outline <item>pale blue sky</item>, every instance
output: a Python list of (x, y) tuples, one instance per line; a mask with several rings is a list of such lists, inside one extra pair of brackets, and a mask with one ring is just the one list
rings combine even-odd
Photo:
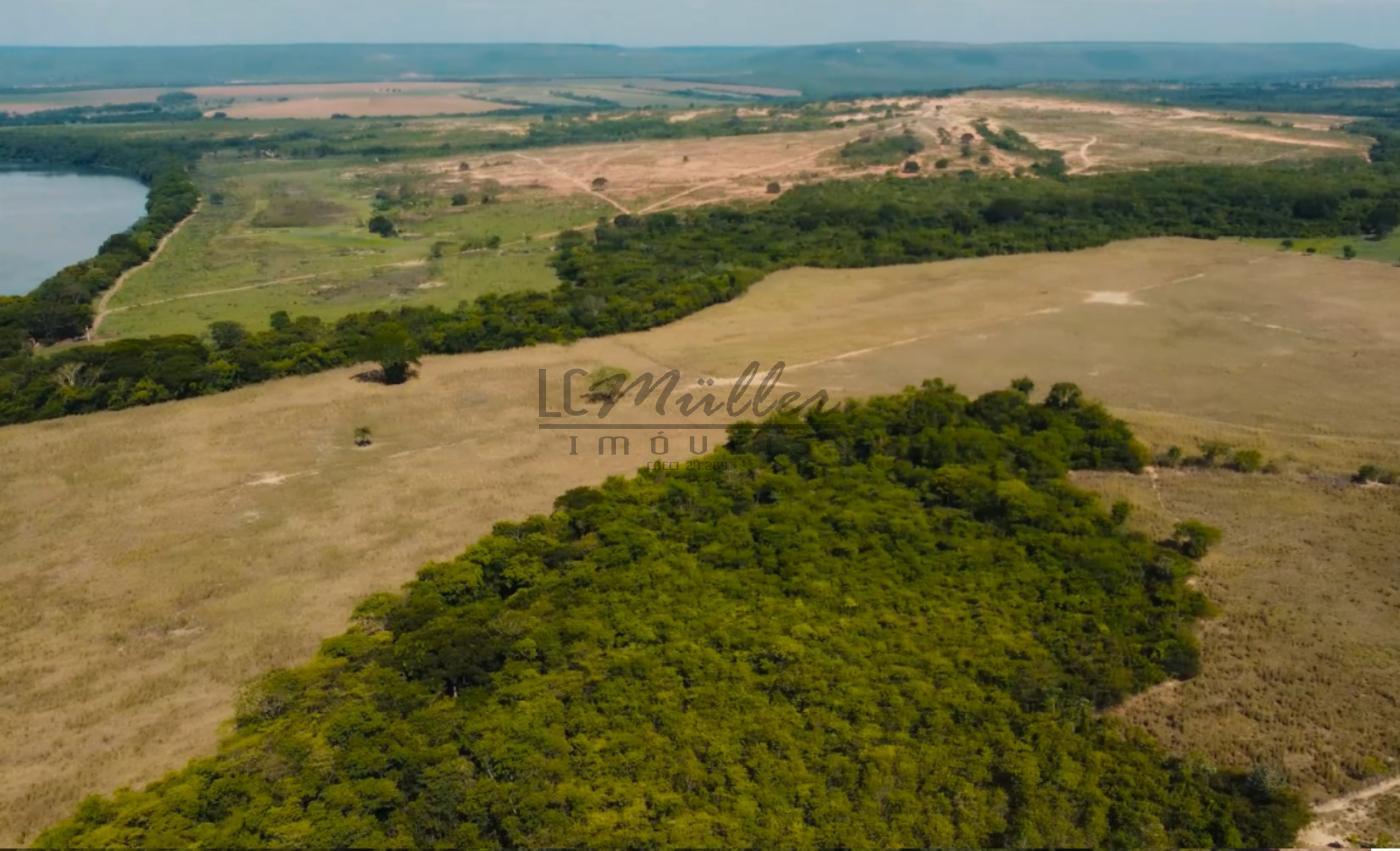
[(317, 42), (480, 42), (525, 41), (611, 43), (638, 45), (818, 43), (855, 40), (1012, 41), (1117, 40), (1252, 42), (1335, 41), (1382, 47), (1400, 47), (1400, 0), (0, 0), (0, 44), (193, 44)]

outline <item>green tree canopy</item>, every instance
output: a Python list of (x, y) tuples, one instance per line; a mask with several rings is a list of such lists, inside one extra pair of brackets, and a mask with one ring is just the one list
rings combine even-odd
[(453, 561), (427, 566), (403, 596), (379, 595), (360, 607), (352, 630), (326, 643), (314, 663), (268, 676), (241, 702), (235, 734), (219, 751), (143, 791), (92, 800), (38, 841), (41, 846), (950, 846), (1251, 847), (1289, 845), (1307, 811), (1280, 786), (1166, 757), (1153, 742), (1096, 711), (1170, 676), (1191, 676), (1199, 664), (1189, 629), (1205, 603), (1185, 582), (1192, 565), (1181, 555), (1128, 532), (1063, 475), (1073, 465), (1128, 466), (1137, 453), (1127, 430), (1092, 403), (1052, 409), (1011, 390), (972, 402), (932, 382), (894, 397), (733, 429), (728, 447), (706, 461), (568, 492), (551, 515), (503, 525)]

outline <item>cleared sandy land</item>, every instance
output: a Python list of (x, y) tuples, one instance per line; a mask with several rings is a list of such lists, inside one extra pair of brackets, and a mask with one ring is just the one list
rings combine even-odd
[(938, 102), (944, 107), (939, 116), (958, 133), (978, 117), (988, 118), (994, 126), (1010, 126), (1045, 148), (1063, 151), (1072, 170), (1078, 173), (1139, 168), (1181, 163), (1237, 164), (1337, 156), (1366, 157), (1371, 143), (1369, 139), (1337, 129), (1352, 120), (1339, 116), (1210, 112), (1201, 110), (1081, 100), (1019, 92), (975, 92)]
[[(877, 122), (810, 132), (569, 146), (493, 156), (474, 164), (472, 172), (459, 172), (459, 157), (428, 166), (446, 187), (496, 180), (506, 187), (545, 188), (564, 195), (591, 190), (594, 179), (603, 178), (607, 185), (596, 192), (621, 212), (645, 212), (731, 200), (762, 200), (772, 181), (784, 189), (801, 183), (886, 173), (891, 167), (848, 168), (836, 157), (840, 148), (865, 134), (915, 132), (928, 147), (913, 159), (920, 163), (922, 175), (937, 174), (937, 161), (948, 160), (947, 174), (964, 170), (1007, 173), (1031, 166), (1032, 156), (998, 150), (983, 142), (973, 123), (986, 118), (994, 129), (1012, 127), (1047, 149), (1062, 150), (1072, 173), (1086, 173), (1188, 163), (1253, 164), (1288, 159), (1366, 156), (1370, 140), (1340, 131), (1242, 123), (1222, 114), (1076, 101), (1022, 94), (975, 93), (950, 99), (900, 98), (860, 100), (835, 120)], [(962, 156), (961, 139), (973, 136), (973, 156)], [(676, 113), (673, 120), (690, 120), (707, 110)], [(1311, 116), (1315, 126), (1326, 117)], [(1291, 116), (1274, 116), (1282, 123)]]
[[(562, 195), (591, 192), (605, 199), (621, 212), (650, 212), (717, 201), (768, 198), (768, 183), (777, 181), (784, 190), (798, 183), (884, 172), (887, 168), (851, 170), (836, 161), (835, 154), (869, 127), (794, 133), (569, 146), (494, 155), (473, 163), (471, 172), (459, 172), (460, 157), (435, 163), (427, 167), (445, 187), (475, 185), (491, 179), (508, 188), (544, 188)], [(592, 189), (596, 178), (607, 181), (601, 189)]]
[[(646, 431), (634, 433), (631, 456), (597, 455), (597, 432), (578, 431), (580, 456), (570, 456), (569, 433), (537, 430), (537, 371), (612, 364), (638, 371), (680, 366), (688, 378), (732, 378), (751, 360), (788, 363), (783, 381), (802, 391), (864, 396), (940, 375), (975, 393), (1028, 373), (1042, 384), (1071, 379), (1130, 419), (1155, 446), (1217, 436), (1293, 459), (1284, 477), (1248, 479), (1259, 487), (1309, 487), (1309, 476), (1355, 468), (1361, 461), (1400, 464), (1400, 269), (1286, 255), (1236, 244), (1165, 240), (1131, 243), (1070, 255), (1014, 257), (875, 270), (786, 272), (772, 277), (741, 299), (652, 332), (558, 347), (426, 360), (421, 378), (399, 389), (359, 383), (348, 369), (193, 401), (0, 430), (0, 541), (0, 635), (9, 651), (0, 661), (0, 757), (8, 782), (0, 787), (0, 843), (20, 843), (87, 794), (148, 781), (213, 748), (240, 684), (270, 667), (297, 663), (342, 627), (356, 599), (403, 583), (426, 561), (450, 557), (496, 522), (544, 510), (566, 489), (629, 471), (650, 460)], [(1348, 731), (1374, 724), (1400, 730), (1400, 669), (1393, 633), (1314, 626), (1313, 588), (1273, 587), (1271, 623), (1305, 625), (1291, 637), (1329, 646), (1330, 678), (1290, 683), (1311, 705), (1336, 709)], [(1329, 583), (1341, 618), (1393, 626), (1400, 611), (1392, 567), (1354, 594), (1341, 584), (1377, 570), (1309, 525), (1334, 521), (1295, 499), (1273, 499), (1267, 534), (1292, 545), (1289, 581)], [(1241, 557), (1207, 562), (1207, 578), (1224, 614), (1207, 633), (1207, 665), (1234, 652), (1232, 618), (1254, 616), (1232, 570), (1268, 584), (1272, 562), (1248, 555), (1253, 527), (1223, 515)], [(1400, 524), (1371, 524), (1366, 551), (1396, 552)], [(1376, 490), (1366, 508), (1400, 517), (1400, 491)], [(1279, 698), (1266, 688), (1241, 695), (1247, 713), (1262, 713)], [(686, 458), (693, 432), (673, 431), (669, 458)], [(376, 447), (357, 451), (350, 438), (358, 425), (374, 429)], [(1130, 479), (1138, 502), (1155, 499), (1147, 479)], [(1314, 575), (1302, 567), (1325, 557), (1332, 568)], [(627, 412), (637, 423), (657, 422), (655, 412)], [(1126, 300), (1093, 299), (1101, 292), (1127, 292)], [(1353, 494), (1336, 511), (1353, 511)]]

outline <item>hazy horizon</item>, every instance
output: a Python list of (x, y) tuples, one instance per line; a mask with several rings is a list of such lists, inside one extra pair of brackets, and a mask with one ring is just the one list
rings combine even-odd
[(856, 5), (829, 0), (770, 0), (761, 6), (732, 0), (672, 0), (663, 7), (645, 0), (403, 0), (389, 7), (366, 0), (245, 0), (236, 4), (206, 0), (0, 0), (0, 14), (7, 23), (0, 45), (16, 47), (191, 46), (279, 44), (595, 44), (640, 47), (771, 46), (884, 41), (922, 41), (985, 44), (1032, 42), (1142, 42), (1271, 44), (1342, 43), (1375, 48), (1400, 48), (1400, 4), (1378, 0), (1215, 0), (988, 0), (974, 7), (945, 0), (872, 0)]

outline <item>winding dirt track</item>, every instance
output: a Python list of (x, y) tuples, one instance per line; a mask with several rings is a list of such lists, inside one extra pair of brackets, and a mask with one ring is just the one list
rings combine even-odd
[(1301, 847), (1317, 848), (1326, 847), (1334, 843), (1347, 844), (1348, 816), (1355, 815), (1356, 808), (1400, 788), (1400, 775), (1348, 794), (1319, 804), (1313, 808), (1314, 820), (1299, 836), (1298, 842)]
[(202, 198), (192, 212), (175, 226), (166, 236), (161, 239), (155, 249), (145, 262), (124, 272), (102, 295), (96, 305), (95, 315), (92, 324), (85, 334), (85, 339), (90, 342), (95, 340), (102, 323), (111, 312), (109, 305), (111, 301), (119, 292), (132, 275), (153, 263), (160, 257), (173, 238), (181, 232), (185, 227), (202, 210), (204, 202)]
[(1071, 174), (1081, 174), (1090, 170), (1098, 164), (1090, 155), (1090, 149), (1100, 141), (1099, 136), (1094, 136), (1083, 144), (1078, 151), (1078, 156), (1081, 161), (1080, 165), (1070, 171)]

